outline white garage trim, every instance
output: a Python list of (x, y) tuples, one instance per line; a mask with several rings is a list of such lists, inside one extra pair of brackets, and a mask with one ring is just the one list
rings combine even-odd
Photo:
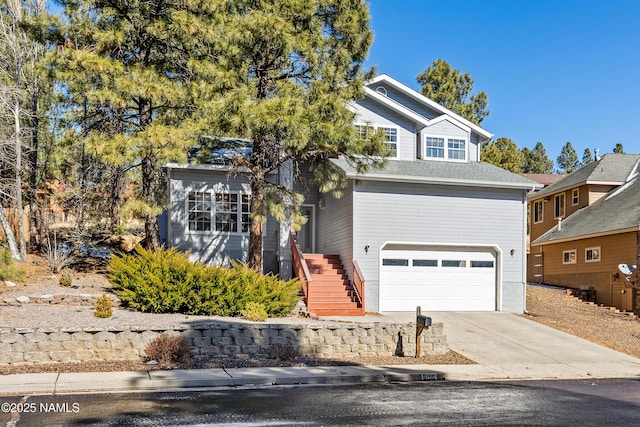
[[(441, 295), (441, 306), (450, 308), (438, 308), (442, 310), (502, 310), (502, 252), (496, 244), (421, 242), (405, 242), (387, 241), (380, 247), (378, 256), (379, 298), (379, 306), (381, 311), (399, 311), (408, 309), (406, 297), (404, 302), (392, 303), (393, 289), (385, 288), (385, 283), (393, 283), (396, 274), (405, 275), (408, 282), (405, 294), (417, 290), (416, 297), (423, 291), (427, 295)], [(494, 300), (486, 299), (482, 303), (481, 298), (468, 300), (469, 305), (462, 304), (459, 309), (453, 307), (452, 301), (456, 299), (465, 300), (461, 293), (455, 296), (455, 287), (453, 294), (445, 295), (445, 287), (441, 288), (433, 281), (429, 284), (428, 279), (432, 277), (436, 280), (443, 280), (443, 274), (454, 280), (458, 279), (458, 283), (475, 283), (470, 287), (463, 286), (471, 291), (470, 296), (477, 290), (476, 296), (487, 295), (477, 285), (489, 292), (489, 287), (493, 286), (492, 296)], [(464, 270), (457, 271), (449, 270), (445, 262), (456, 259), (457, 254), (464, 255), (468, 263), (464, 264)], [(496, 260), (490, 271), (482, 272), (484, 276), (477, 276), (483, 270), (479, 269), (474, 273), (470, 272), (474, 261), (484, 262)], [(418, 266), (423, 266), (434, 269), (435, 276), (423, 276), (427, 272)], [(463, 282), (468, 279), (470, 273), (479, 278), (481, 282)], [(418, 283), (425, 283), (426, 288), (411, 289), (413, 279), (414, 287)], [(386, 255), (398, 255), (398, 264), (394, 265), (392, 259)], [(426, 257), (422, 260), (413, 256)], [(408, 259), (414, 260), (410, 266)], [(458, 291), (464, 293), (462, 289), (458, 287)], [(383, 266), (383, 258), (387, 260)], [(421, 264), (413, 263), (420, 260)], [(432, 307), (439, 306), (437, 302)]]

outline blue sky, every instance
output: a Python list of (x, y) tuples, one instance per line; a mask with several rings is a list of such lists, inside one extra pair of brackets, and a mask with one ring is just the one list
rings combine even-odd
[(538, 140), (543, 143), (550, 158), (555, 161), (566, 141), (571, 141), (580, 159), (585, 148), (599, 148), (601, 154), (612, 151), (616, 143), (622, 143), (626, 153), (640, 153), (640, 1), (634, 0), (400, 0), (369, 0), (375, 36), (368, 63), (376, 66), (377, 73), (385, 73), (413, 88), (420, 89), (415, 77), (437, 58), (444, 59), (461, 72), (469, 72), (474, 81), (474, 92), (483, 91), (488, 95), (490, 115), (481, 125), (497, 137), (509, 137), (520, 147), (533, 148)]

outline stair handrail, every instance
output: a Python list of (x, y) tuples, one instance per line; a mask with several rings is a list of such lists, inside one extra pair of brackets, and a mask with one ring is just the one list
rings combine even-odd
[(353, 288), (355, 292), (355, 295), (362, 308), (363, 313), (365, 310), (364, 291), (365, 281), (364, 276), (357, 261), (353, 259), (354, 272), (353, 276)]
[(299, 245), (296, 238), (295, 234), (292, 232), (290, 236), (293, 264), (293, 268), (296, 275), (303, 283), (303, 292), (306, 301), (309, 296), (309, 286), (312, 280), (306, 261)]

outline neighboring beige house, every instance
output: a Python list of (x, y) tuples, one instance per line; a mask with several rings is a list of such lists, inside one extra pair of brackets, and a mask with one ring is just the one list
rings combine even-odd
[(529, 195), (528, 200), (530, 215), (530, 259), (529, 281), (575, 288), (590, 286), (595, 290), (597, 303), (630, 311), (640, 312), (640, 297), (632, 285), (618, 270), (619, 263), (639, 264), (640, 251), (640, 155), (618, 154), (610, 153), (538, 192)]

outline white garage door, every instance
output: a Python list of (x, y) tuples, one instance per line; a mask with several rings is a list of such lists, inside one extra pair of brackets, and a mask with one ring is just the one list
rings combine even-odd
[(496, 258), (492, 251), (486, 249), (478, 250), (467, 248), (448, 248), (444, 250), (419, 250), (403, 249), (381, 250), (379, 311), (415, 311), (417, 306), (421, 306), (422, 310), (441, 311), (496, 311)]

